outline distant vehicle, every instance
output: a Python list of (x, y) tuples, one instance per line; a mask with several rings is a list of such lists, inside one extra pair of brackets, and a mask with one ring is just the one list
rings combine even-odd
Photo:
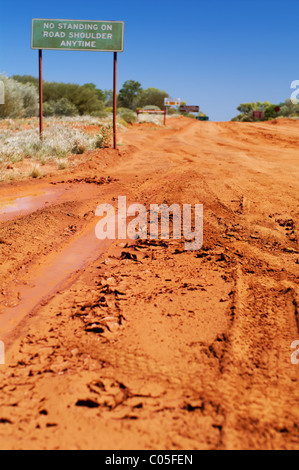
[(196, 116), (196, 119), (202, 121), (209, 121), (209, 117), (207, 116)]

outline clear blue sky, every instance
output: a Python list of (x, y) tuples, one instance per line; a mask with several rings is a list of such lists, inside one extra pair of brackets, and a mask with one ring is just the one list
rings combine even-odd
[[(103, 20), (123, 20), (125, 24), (125, 48), (123, 53), (118, 54), (118, 88), (128, 79), (138, 80), (144, 88), (153, 87), (165, 90), (173, 97), (178, 97), (190, 104), (197, 105), (214, 120), (228, 120), (237, 114), (236, 107), (242, 102), (267, 100), (276, 103), (291, 97), (290, 83), (299, 78), (299, 0), (108, 0), (104, 1), (94, 0), (14, 0), (5, 2), (1, 9), (0, 28), (0, 71), (10, 76), (14, 74), (38, 75), (37, 51), (30, 48), (31, 18), (45, 18)], [(112, 89), (112, 53), (100, 52), (44, 51), (43, 60), (44, 80), (62, 81), (82, 84), (92, 82), (102, 89)]]

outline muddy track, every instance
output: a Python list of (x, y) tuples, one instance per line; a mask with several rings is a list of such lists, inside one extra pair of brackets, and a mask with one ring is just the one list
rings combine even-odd
[[(182, 118), (171, 120), (168, 129), (135, 125), (120, 137), (123, 145), (119, 154), (98, 154), (95, 161), (61, 177), (59, 187), (69, 188), (26, 214), (17, 214), (1, 223), (0, 232), (2, 300), (0, 304), (2, 319), (16, 307), (22, 312), (22, 321), (3, 325), (2, 334), (7, 344), (6, 365), (0, 367), (0, 444), (1, 448), (182, 449), (298, 449), (298, 366), (291, 364), (291, 343), (298, 338), (298, 166), (296, 153), (299, 142), (298, 123), (286, 120), (277, 124), (201, 123)], [(64, 274), (63, 256), (95, 226), (94, 210), (102, 201), (115, 203), (118, 195), (126, 195), (128, 200), (148, 206), (152, 203), (204, 203), (204, 245), (198, 252), (185, 251), (182, 240), (120, 241), (89, 251)], [(39, 275), (40, 270), (53, 267), (55, 259), (58, 283), (52, 286), (51, 295), (44, 294), (51, 285), (47, 274)], [(37, 183), (0, 189), (0, 195), (31, 192)], [(34, 309), (24, 302), (36, 288)], [(47, 189), (59, 180), (52, 177), (42, 183)]]

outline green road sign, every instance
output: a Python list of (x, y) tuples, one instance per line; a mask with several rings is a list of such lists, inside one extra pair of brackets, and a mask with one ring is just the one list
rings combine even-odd
[(31, 45), (32, 49), (40, 49), (84, 51), (96, 51), (119, 52), (123, 52), (124, 32), (124, 22), (120, 21), (99, 21), (75, 20), (40, 19), (32, 19), (32, 28)]

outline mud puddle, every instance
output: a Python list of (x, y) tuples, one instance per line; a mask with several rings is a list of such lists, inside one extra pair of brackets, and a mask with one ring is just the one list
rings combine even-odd
[(10, 196), (0, 197), (0, 222), (12, 219), (35, 211), (44, 207), (48, 204), (52, 202), (60, 196), (62, 192), (61, 188), (48, 188), (50, 189), (39, 190), (29, 193), (24, 193), (17, 196)]
[(62, 251), (51, 256), (47, 263), (37, 268), (34, 273), (34, 279), (29, 280), (28, 284), (24, 286), (20, 286), (18, 290), (19, 303), (12, 307), (6, 307), (4, 311), (0, 314), (0, 334), (1, 340), (16, 327), (28, 314), (33, 313), (36, 308), (42, 304), (47, 303), (59, 290), (63, 288), (64, 283), (69, 279), (71, 275), (96, 259), (108, 249), (112, 242), (111, 240), (98, 240), (95, 235), (95, 228), (96, 222), (94, 221), (85, 231), (81, 236), (73, 241), (65, 248)]

